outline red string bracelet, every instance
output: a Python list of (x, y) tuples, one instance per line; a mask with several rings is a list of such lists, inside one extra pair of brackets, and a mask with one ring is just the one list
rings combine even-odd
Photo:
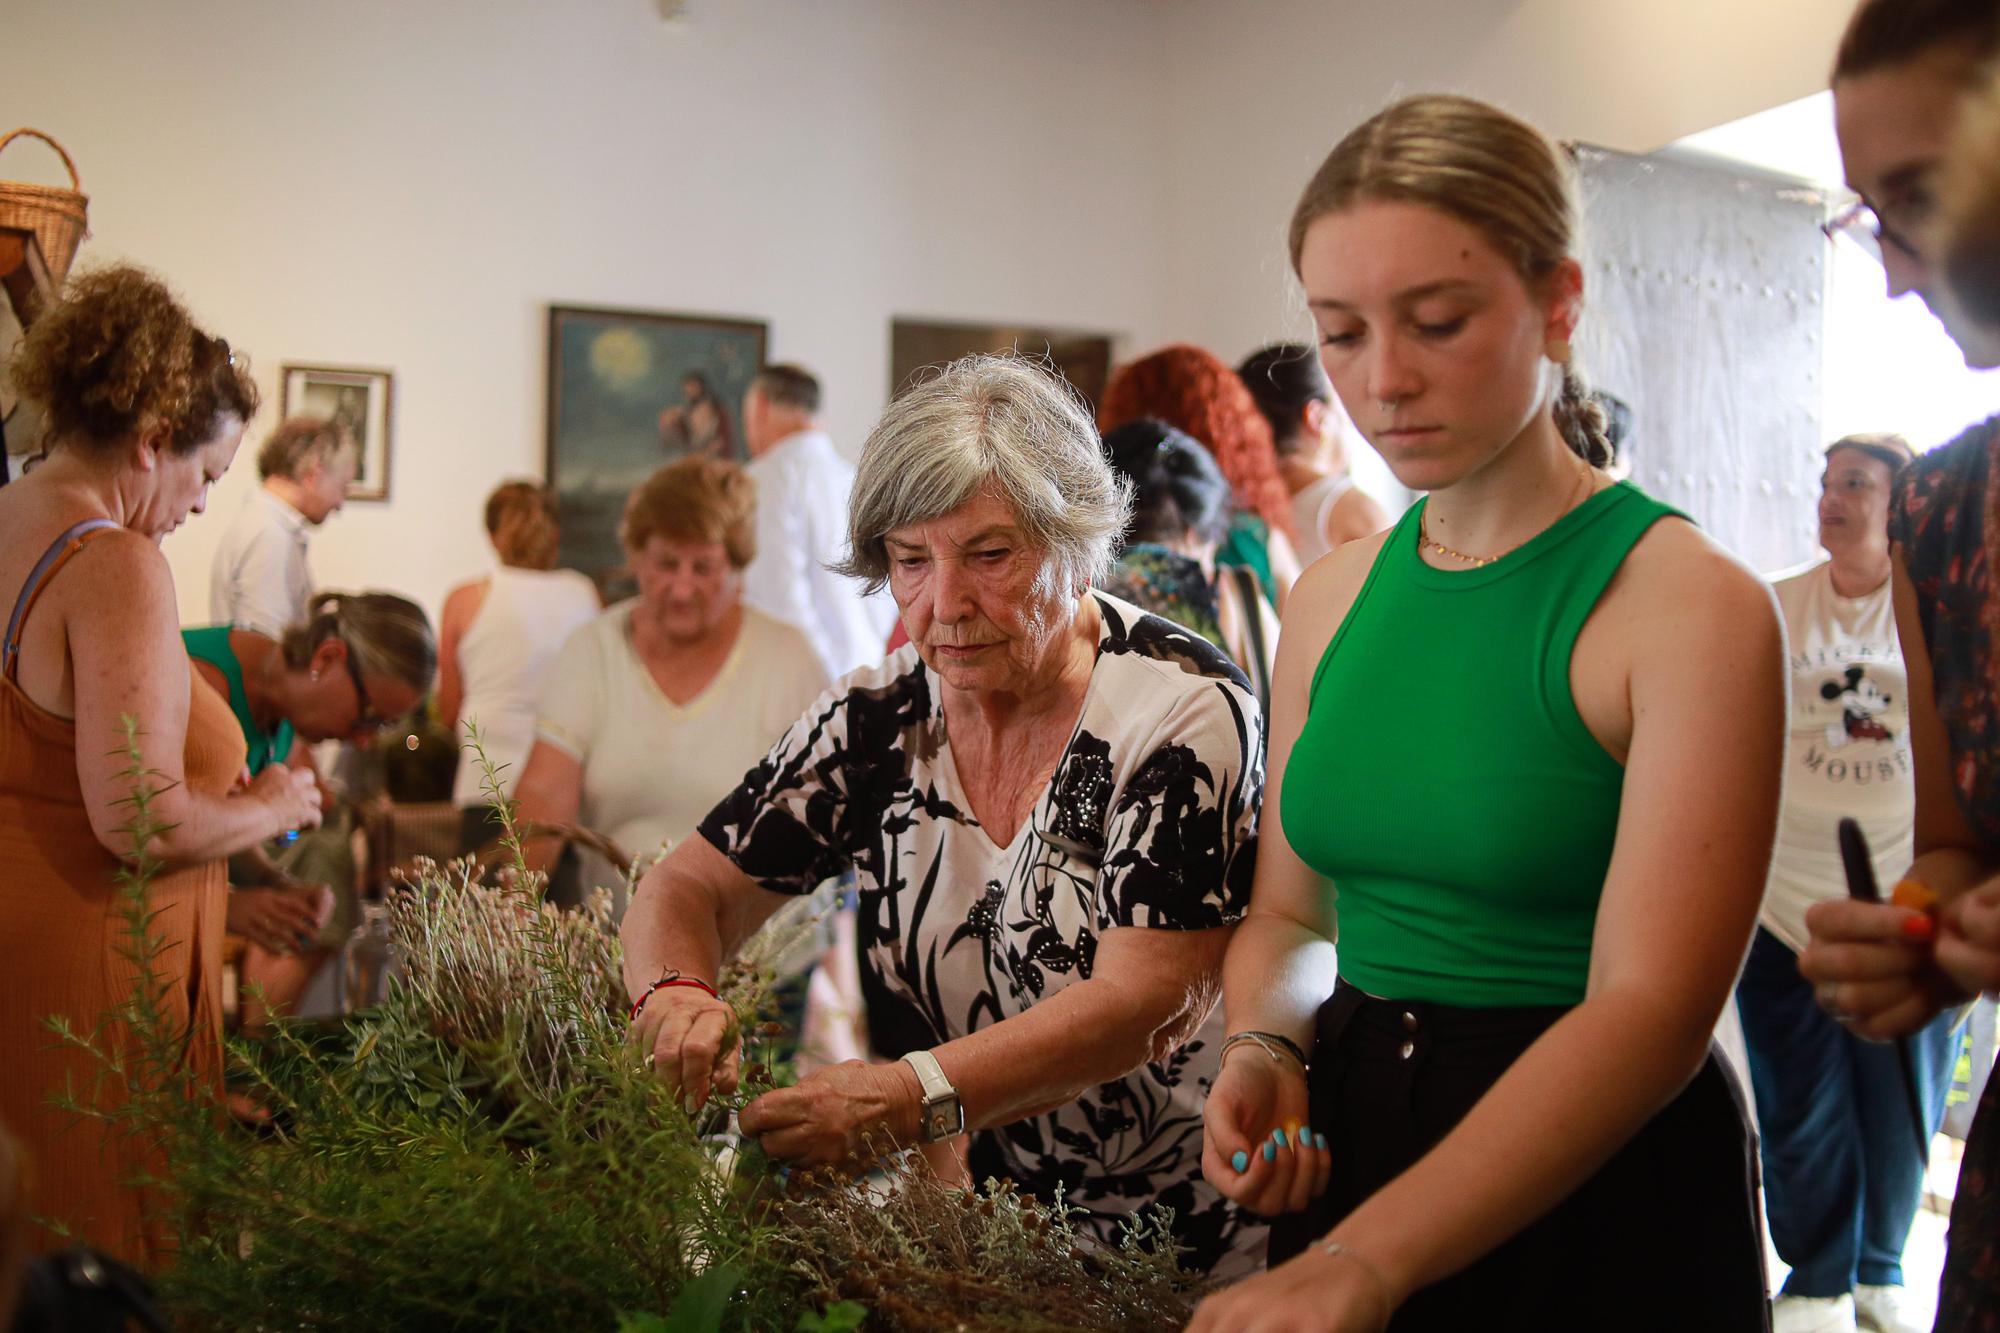
[(634, 1002), (628, 1015), (628, 1022), (636, 1022), (644, 1005), (657, 990), (668, 987), (685, 986), (697, 988), (720, 1000), (714, 988), (702, 980), (682, 976), (677, 970), (669, 969), (662, 977), (651, 984)]

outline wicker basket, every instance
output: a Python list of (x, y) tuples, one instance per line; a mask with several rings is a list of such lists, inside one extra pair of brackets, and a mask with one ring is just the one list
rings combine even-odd
[(80, 191), (80, 179), (70, 155), (51, 136), (31, 128), (18, 128), (0, 138), (0, 152), (19, 136), (31, 136), (41, 139), (55, 151), (69, 172), (73, 188), (67, 189), (0, 179), (0, 226), (30, 230), (35, 234), (53, 282), (60, 286), (86, 233), (87, 197)]

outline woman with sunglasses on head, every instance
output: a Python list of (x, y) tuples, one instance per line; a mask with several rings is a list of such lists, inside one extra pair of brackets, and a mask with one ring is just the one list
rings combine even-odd
[[(193, 1088), (221, 1072), (220, 974), (227, 856), (321, 817), (312, 775), (277, 769), (241, 783), (245, 747), (224, 700), (192, 671), (178, 632), (175, 589), (159, 542), (205, 506), (211, 485), (230, 467), (259, 397), (246, 367), (150, 273), (123, 266), (70, 277), (61, 301), (36, 321), (12, 367), (17, 388), (44, 408), (50, 433), (43, 461), (0, 493), (0, 594), (12, 605), (0, 658), (0, 1073), (0, 1120), (20, 1136), (31, 1178), (29, 1248), (40, 1253), (80, 1239), (145, 1268), (160, 1259), (163, 1236), (133, 1178), (169, 1169), (147, 1145), (100, 1120), (76, 1117), (51, 1104), (67, 1086), (109, 1105), (121, 1092), (96, 1058), (50, 1032), (51, 1017), (90, 1034), (139, 984), (115, 876), (141, 849), (167, 867), (147, 889), (164, 1017), (185, 1032), (184, 1060)], [(155, 832), (144, 849), (134, 846), (131, 796), (146, 782)], [(115, 1027), (104, 1038), (121, 1051)]]
[[(423, 609), (396, 594), (322, 592), (309, 599), (308, 617), (279, 638), (228, 625), (185, 630), (182, 635), (197, 672), (228, 700), (248, 747), (247, 769), (254, 776), (271, 763), (309, 770), (308, 745), (336, 739), (366, 745), (384, 728), (415, 710), (432, 687), (438, 651)], [(333, 950), (346, 940), (358, 920), (350, 819), (335, 817), (324, 828), (275, 851), (258, 846), (232, 859), (229, 928), (250, 941), (244, 962), (244, 1027), (252, 1028), (289, 1011)]]
[(1755, 919), (1775, 829), (1784, 715), (1783, 646), (1770, 591), (1676, 512), (1600, 471), (1609, 454), (1597, 409), (1569, 362), (1584, 295), (1568, 160), (1534, 128), (1477, 101), (1428, 95), (1394, 104), (1345, 137), (1308, 185), (1291, 224), (1291, 256), (1318, 328), (1321, 360), (1348, 413), (1405, 487), (1429, 494), (1390, 531), (1340, 547), (1305, 571), (1290, 600), (1274, 684), (1265, 809), (1252, 904), (1224, 962), (1225, 1057), (1205, 1109), (1204, 1175), (1233, 1201), (1274, 1221), (1270, 1271), (1205, 1301), (1192, 1327), (1213, 1331), (1549, 1329), (1763, 1331), (1768, 1319), (1749, 1137), (1738, 1094), (1710, 1045)]
[[(1993, 647), (2000, 629), (2000, 581), (1994, 580), (2000, 418), (1996, 416), (1903, 470), (1889, 511), (1897, 624), (1909, 677), (1916, 787), (1915, 860), (1899, 905), (1840, 901), (1819, 904), (1806, 917), (1812, 938), (1800, 962), (1823, 1007), (1859, 1037), (1888, 1040), (1917, 1032), (1942, 1011), (2000, 986), (2000, 687)], [(2000, 331), (1992, 269), (1946, 266), (1948, 246), (1939, 206), (1946, 157), (1985, 66), (2000, 54), (2000, 7), (1988, 0), (1865, 0), (1849, 22), (1832, 75), (1836, 120), (1847, 181), (1872, 211), (1891, 296), (1915, 291), (1942, 320), (1973, 367), (2000, 366)], [(2000, 1330), (2000, 1079), (1991, 1079), (1968, 1137), (1954, 1202), (1936, 1326), (1940, 1333)], [(1973, 177), (1990, 165), (1973, 155), (1962, 173)], [(1960, 234), (1977, 231), (1977, 216), (1961, 219)]]

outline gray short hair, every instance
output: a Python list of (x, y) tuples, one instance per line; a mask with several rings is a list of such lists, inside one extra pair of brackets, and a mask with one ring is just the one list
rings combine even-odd
[(1131, 516), (1132, 486), (1109, 467), (1089, 407), (1067, 382), (1033, 362), (1011, 355), (974, 355), (950, 363), (891, 402), (864, 445), (849, 505), (850, 555), (834, 570), (864, 581), (871, 593), (886, 584), (890, 568), (885, 539), (888, 532), (947, 514), (990, 486), (1009, 503), (1029, 540), (1054, 556), (1073, 587), (1083, 587), (1105, 576)]

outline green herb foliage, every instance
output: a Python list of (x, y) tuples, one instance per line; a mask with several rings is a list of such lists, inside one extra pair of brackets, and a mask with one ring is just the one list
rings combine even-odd
[(182, 1325), (212, 1330), (347, 1329), (395, 1330), (582, 1329), (643, 1333), (984, 1329), (1037, 1331), (1155, 1329), (1184, 1322), (1196, 1284), (1177, 1265), (1163, 1217), (1136, 1224), (1115, 1253), (1081, 1243), (1060, 1200), (1047, 1208), (996, 1182), (977, 1194), (949, 1188), (893, 1152), (862, 1183), (827, 1171), (784, 1175), (732, 1131), (732, 1111), (768, 1085), (766, 977), (734, 964), (722, 988), (748, 1041), (746, 1088), (690, 1117), (627, 1043), (618, 944), (599, 910), (565, 914), (543, 901), (541, 879), (517, 867), (498, 887), (476, 883), (465, 866), (426, 866), (389, 907), (390, 936), (402, 967), (381, 1006), (334, 1027), (279, 1023), (265, 1042), (229, 1044), (231, 1084), (256, 1090), (272, 1118), (249, 1134), (224, 1115), (219, 1091), (184, 1072), (184, 1037), (164, 1018), (160, 949), (147, 908), (156, 775), (141, 769), (128, 723), (135, 862), (120, 880), (131, 951), (143, 981), (104, 1030), (65, 1038), (91, 1048), (118, 1096), (72, 1094), (71, 1105), (161, 1141), (172, 1179), (147, 1183), (171, 1214), (179, 1246), (160, 1293)]

